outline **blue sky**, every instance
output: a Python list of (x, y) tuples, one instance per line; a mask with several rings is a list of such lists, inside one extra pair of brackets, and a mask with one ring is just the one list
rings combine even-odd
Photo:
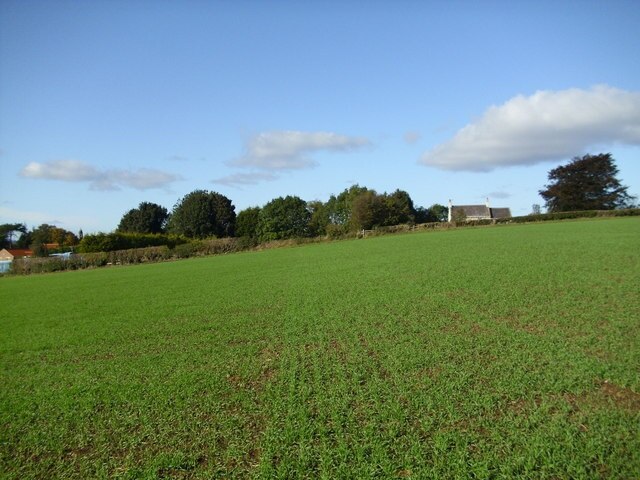
[(146, 200), (172, 208), (176, 201), (195, 189), (215, 190), (231, 198), (238, 211), (288, 194), (322, 201), (355, 183), (382, 191), (407, 190), (417, 205), (482, 203), (487, 195), (494, 206), (510, 206), (514, 215), (530, 213), (533, 203), (543, 203), (537, 192), (547, 183), (547, 171), (581, 154), (611, 152), (631, 193), (640, 194), (640, 4), (636, 1), (593, 2), (429, 1), (218, 2), (212, 1), (0, 1), (0, 222), (53, 223), (72, 231), (113, 231), (124, 213)]

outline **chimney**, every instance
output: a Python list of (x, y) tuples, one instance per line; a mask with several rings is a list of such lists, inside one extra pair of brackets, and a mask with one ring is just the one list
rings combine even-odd
[(486, 207), (489, 208), (490, 208), (489, 197), (486, 197)]
[(451, 222), (452, 220), (452, 203), (451, 199), (449, 199), (448, 204), (448, 220), (446, 221)]

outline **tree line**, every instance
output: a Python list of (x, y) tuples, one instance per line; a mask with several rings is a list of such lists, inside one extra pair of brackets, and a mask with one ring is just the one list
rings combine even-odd
[[(228, 198), (216, 192), (196, 190), (178, 201), (171, 212), (158, 205), (144, 202), (124, 215), (118, 227), (117, 232), (145, 234), (154, 233), (169, 233), (189, 238), (224, 237), (234, 236), (245, 237), (261, 242), (284, 239), (320, 236), (340, 237), (359, 230), (394, 225), (447, 221), (448, 209), (439, 203), (428, 208), (416, 207), (408, 192), (398, 189), (391, 193), (382, 193), (356, 184), (329, 198), (327, 202), (317, 200), (308, 202), (296, 196), (277, 197), (261, 207), (252, 207), (235, 214), (235, 208)], [(606, 210), (631, 207), (635, 198), (628, 194), (628, 188), (617, 179), (618, 171), (611, 153), (576, 157), (568, 164), (551, 170), (548, 174), (549, 184), (539, 192), (549, 213), (585, 210)], [(536, 205), (533, 213), (540, 213), (540, 208)]]
[(85, 235), (80, 231), (79, 235), (56, 226), (44, 224), (29, 231), (24, 224), (0, 224), (1, 248), (30, 248), (35, 256), (42, 256), (74, 247), (83, 252), (106, 251), (160, 245), (175, 246), (189, 240), (210, 238), (243, 237), (255, 243), (281, 239), (323, 236), (340, 237), (359, 230), (406, 223), (421, 223), (447, 221), (447, 207), (435, 204), (428, 208), (416, 207), (408, 192), (397, 190), (389, 194), (355, 185), (324, 202), (317, 200), (308, 202), (296, 196), (277, 197), (261, 207), (251, 207), (236, 213), (232, 201), (221, 193), (204, 190), (195, 190), (177, 201), (172, 210), (151, 202), (143, 202), (123, 215), (114, 232)]
[(78, 245), (83, 236), (82, 229), (78, 235), (70, 231), (53, 225), (43, 224), (29, 230), (25, 224), (16, 223), (12, 224), (4, 224), (0, 225), (0, 248), (30, 249), (37, 256), (45, 256), (50, 253), (54, 253)]
[(447, 209), (443, 205), (435, 204), (428, 208), (420, 207), (416, 208), (409, 194), (401, 189), (391, 193), (378, 193), (374, 190), (355, 185), (336, 195), (332, 195), (326, 203), (318, 200), (308, 202), (296, 196), (277, 197), (261, 207), (250, 207), (235, 214), (235, 207), (229, 198), (219, 193), (205, 190), (196, 190), (186, 195), (175, 204), (172, 211), (154, 203), (144, 202), (124, 214), (116, 230), (121, 233), (142, 234), (169, 234), (197, 239), (212, 237), (246, 237), (261, 242), (291, 238), (322, 236), (341, 236), (358, 230), (405, 223), (420, 223), (446, 221)]
[[(115, 232), (83, 236), (81, 230), (78, 235), (56, 226), (44, 224), (30, 231), (24, 224), (0, 224), (0, 247), (5, 248), (29, 248), (37, 255), (45, 255), (53, 244), (59, 250), (79, 245), (79, 250), (94, 251), (133, 248), (157, 245), (177, 245), (192, 239), (242, 237), (256, 243), (282, 239), (324, 236), (338, 238), (363, 229), (367, 230), (391, 225), (442, 222), (447, 220), (448, 207), (436, 203), (427, 208), (415, 206), (408, 192), (398, 189), (390, 193), (382, 193), (356, 184), (323, 202), (318, 200), (306, 201), (296, 196), (277, 197), (264, 205), (244, 209), (237, 214), (231, 200), (217, 191), (195, 190), (178, 200), (171, 211), (155, 203), (143, 202), (123, 215)], [(551, 213), (586, 210), (607, 210), (633, 207), (635, 199), (616, 177), (619, 173), (611, 153), (574, 157), (569, 163), (550, 170), (548, 176), (550, 183), (538, 192), (544, 200), (547, 211)], [(540, 206), (534, 205), (532, 214), (540, 214)]]

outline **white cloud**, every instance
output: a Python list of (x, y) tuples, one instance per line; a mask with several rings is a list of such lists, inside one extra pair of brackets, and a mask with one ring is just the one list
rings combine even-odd
[(307, 156), (319, 151), (349, 151), (371, 144), (365, 137), (351, 137), (330, 132), (273, 131), (261, 133), (250, 138), (245, 147), (245, 155), (228, 163), (233, 166), (255, 168), (270, 170), (291, 170), (311, 167), (315, 165), (315, 161)]
[(141, 190), (160, 188), (166, 188), (173, 182), (182, 178), (178, 175), (157, 170), (144, 168), (136, 171), (111, 169), (102, 171), (84, 162), (76, 160), (57, 160), (46, 163), (31, 162), (21, 170), (20, 175), (27, 178), (32, 178), (73, 182), (89, 182), (91, 190), (118, 190), (125, 187)]
[(597, 86), (588, 90), (574, 89), (558, 91), (540, 91), (528, 97), (518, 95), (502, 105), (490, 107), (478, 121), (464, 127), (450, 140), (425, 153), (420, 160), (423, 164), (449, 170), (487, 171), (501, 166), (528, 165), (553, 160), (561, 160), (585, 153), (591, 148), (615, 144), (640, 145), (640, 92), (630, 92), (606, 86)]
[(250, 173), (238, 173), (212, 180), (212, 183), (220, 184), (229, 186), (250, 185), (254, 185), (264, 181), (275, 181), (280, 177), (268, 172), (252, 172)]
[(109, 171), (105, 172), (105, 178), (109, 185), (117, 186), (121, 185), (139, 190), (143, 190), (161, 188), (167, 188), (169, 184), (182, 178), (178, 175), (153, 169), (142, 168), (136, 171), (118, 170)]
[(92, 181), (99, 177), (100, 173), (93, 167), (83, 162), (75, 160), (59, 160), (46, 163), (31, 162), (21, 170), (20, 175), (29, 178), (36, 178), (74, 182), (88, 181)]

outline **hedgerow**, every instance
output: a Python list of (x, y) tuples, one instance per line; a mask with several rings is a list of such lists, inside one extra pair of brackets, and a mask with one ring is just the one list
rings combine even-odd
[(640, 216), (640, 208), (632, 208), (630, 209), (608, 210), (595, 210), (564, 212), (559, 212), (540, 214), (532, 214), (524, 216), (497, 219), (493, 222), (499, 224), (512, 223), (522, 223), (546, 221), (586, 218), (605, 217), (636, 216)]
[(127, 249), (104, 252), (76, 253), (67, 259), (59, 257), (27, 258), (17, 259), (12, 262), (10, 273), (19, 275), (23, 275), (101, 267), (109, 265), (130, 265), (144, 263), (149, 263), (200, 256), (222, 254), (235, 252), (251, 248), (251, 244), (241, 239), (235, 238), (199, 240), (187, 243), (180, 243), (171, 248), (167, 245), (153, 246), (143, 248)]
[[(243, 237), (215, 238), (189, 241), (183, 237), (170, 235), (132, 234), (115, 233), (107, 234), (86, 235), (80, 244), (79, 253), (72, 255), (68, 258), (54, 257), (16, 259), (12, 263), (9, 274), (23, 275), (102, 267), (109, 265), (128, 265), (157, 262), (201, 256), (227, 254), (257, 248), (262, 250), (322, 241), (322, 238), (301, 238), (258, 243), (255, 238)], [(405, 224), (381, 227), (357, 233), (357, 237), (375, 236), (420, 230), (435, 230), (492, 225), (566, 220), (584, 218), (607, 217), (640, 216), (640, 208), (615, 210), (599, 210), (537, 214), (499, 219), (486, 219), (463, 222), (435, 222), (413, 225)], [(329, 230), (325, 240), (355, 237), (355, 233), (345, 231), (337, 225), (335, 229)], [(135, 245), (148, 244), (141, 248), (114, 248), (118, 246)], [(104, 251), (94, 250), (103, 247)], [(149, 245), (157, 242), (159, 245)]]
[(91, 235), (85, 235), (78, 246), (78, 253), (106, 252), (160, 246), (166, 246), (173, 249), (176, 245), (187, 243), (189, 240), (184, 237), (175, 235), (111, 232), (113, 233), (99, 233)]

